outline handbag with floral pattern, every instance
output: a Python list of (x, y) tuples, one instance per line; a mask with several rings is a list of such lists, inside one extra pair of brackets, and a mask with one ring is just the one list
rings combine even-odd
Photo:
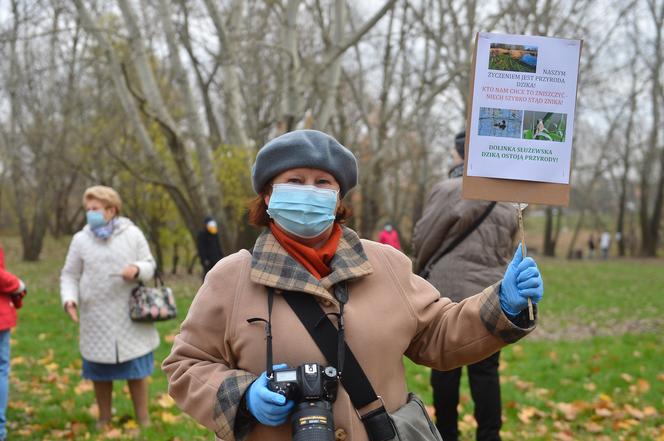
[(155, 287), (149, 287), (140, 282), (138, 286), (132, 290), (129, 301), (129, 308), (131, 320), (139, 322), (153, 322), (169, 320), (177, 317), (177, 309), (174, 297), (171, 288), (165, 286), (161, 277), (159, 274), (155, 274)]

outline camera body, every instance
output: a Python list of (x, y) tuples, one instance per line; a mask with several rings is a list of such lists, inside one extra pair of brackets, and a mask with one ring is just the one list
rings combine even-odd
[(307, 363), (294, 368), (290, 368), (274, 370), (272, 377), (268, 382), (268, 389), (280, 394), (297, 403), (291, 417), (293, 441), (334, 441), (335, 437), (332, 404), (336, 398), (338, 387), (338, 380), (337, 371), (333, 366), (324, 367), (315, 363)]
[(268, 382), (268, 389), (274, 392), (278, 393), (295, 402), (324, 400), (330, 402), (335, 402), (338, 388), (337, 370), (333, 366), (324, 367), (316, 363), (306, 363), (294, 368), (286, 368), (273, 371), (273, 376)]

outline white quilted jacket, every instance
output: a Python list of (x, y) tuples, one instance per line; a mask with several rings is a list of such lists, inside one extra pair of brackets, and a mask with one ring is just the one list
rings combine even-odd
[(94, 235), (88, 226), (74, 235), (61, 274), (61, 294), (62, 304), (68, 301), (74, 301), (78, 306), (80, 317), (80, 352), (86, 360), (101, 363), (119, 363), (139, 357), (153, 351), (159, 344), (159, 336), (152, 323), (138, 323), (130, 320), (128, 304), (130, 293), (137, 283), (124, 281), (120, 274), (126, 265), (133, 264), (139, 268), (139, 279), (147, 283), (153, 276), (156, 266), (143, 232), (127, 218), (119, 217), (112, 235), (108, 240), (101, 240)]

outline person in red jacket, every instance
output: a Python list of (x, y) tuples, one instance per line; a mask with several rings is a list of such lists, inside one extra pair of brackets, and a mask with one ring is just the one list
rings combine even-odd
[(383, 229), (380, 233), (378, 242), (384, 244), (390, 245), (397, 249), (397, 250), (401, 250), (400, 242), (399, 237), (397, 232), (390, 223), (386, 223)]
[(5, 269), (3, 248), (0, 248), (0, 441), (6, 440), (6, 411), (8, 400), (8, 378), (10, 362), (10, 329), (16, 326), (17, 320), (16, 310), (22, 306), (22, 300), (27, 292), (26, 287), (23, 281)]

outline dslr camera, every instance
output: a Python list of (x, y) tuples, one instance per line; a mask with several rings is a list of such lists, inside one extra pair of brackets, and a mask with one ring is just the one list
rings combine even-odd
[(268, 382), (268, 390), (278, 393), (295, 402), (296, 406), (291, 417), (293, 436), (294, 441), (314, 440), (319, 441), (334, 441), (335, 436), (332, 409), (332, 404), (336, 399), (338, 387), (338, 380), (337, 371), (333, 366), (324, 367), (316, 363), (306, 363), (294, 368), (289, 368), (274, 370), (272, 376)]

